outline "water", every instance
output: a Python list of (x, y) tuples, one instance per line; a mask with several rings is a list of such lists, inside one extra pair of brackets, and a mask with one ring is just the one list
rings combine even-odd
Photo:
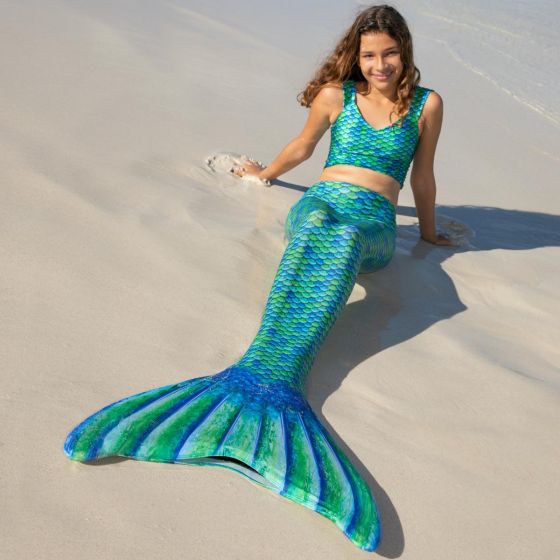
[[(416, 16), (415, 28), (422, 39), (436, 41), (444, 45), (458, 62), (491, 82), (497, 87), (560, 129), (560, 3), (553, 0), (493, 0), (489, 2), (481, 0), (471, 0), (459, 3), (442, 0), (425, 0), (415, 4)], [(407, 6), (401, 9), (406, 17)]]

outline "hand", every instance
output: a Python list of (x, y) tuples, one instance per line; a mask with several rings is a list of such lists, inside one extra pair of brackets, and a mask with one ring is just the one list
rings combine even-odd
[(242, 178), (245, 175), (254, 175), (259, 177), (260, 172), (265, 168), (252, 160), (247, 160), (243, 162), (243, 165), (235, 165), (232, 169), (232, 173)]
[(432, 244), (438, 245), (449, 246), (456, 246), (446, 235), (442, 234), (437, 234), (436, 236), (432, 237), (427, 237), (421, 236), (422, 239)]

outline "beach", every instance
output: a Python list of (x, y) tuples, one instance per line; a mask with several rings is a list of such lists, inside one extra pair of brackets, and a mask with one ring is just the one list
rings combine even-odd
[[(62, 453), (66, 434), (89, 414), (127, 395), (223, 370), (241, 356), (254, 337), (284, 248), (284, 218), (305, 189), (317, 181), (329, 149), (328, 131), (309, 160), (279, 178), (268, 188), (213, 174), (203, 163), (210, 153), (233, 150), (269, 163), (302, 128), (308, 113), (295, 99), (363, 4), (348, 1), (271, 4), (188, 1), (150, 2), (2, 1), (1, 46), (0, 286), (2, 395), (0, 445), (5, 455), (0, 468), (0, 557), (8, 559), (132, 558), (316, 559), (374, 557), (354, 546), (330, 520), (253, 484), (229, 469), (115, 459), (88, 464), (71, 461)], [(377, 556), (419, 560), (550, 560), (558, 556), (560, 426), (560, 301), (557, 280), (560, 273), (560, 139), (558, 6), (549, 1), (448, 3), (441, 0), (394, 2), (410, 26), (422, 85), (436, 90), (444, 101), (444, 121), (435, 161), (438, 223), (463, 232), (460, 248), (437, 247), (420, 241), (409, 176), (399, 197), (397, 251), (389, 267), (359, 278), (344, 310), (320, 350), (305, 387), (309, 403), (371, 488), (380, 509), (384, 534)]]

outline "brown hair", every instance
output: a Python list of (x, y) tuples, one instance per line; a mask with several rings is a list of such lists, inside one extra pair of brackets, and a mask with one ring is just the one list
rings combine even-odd
[(332, 52), (326, 58), (304, 90), (298, 94), (297, 99), (301, 106), (309, 107), (320, 90), (328, 83), (341, 83), (346, 80), (361, 81), (365, 80), (358, 63), (361, 35), (367, 33), (386, 33), (399, 44), (403, 70), (396, 88), (398, 97), (394, 112), (398, 119), (406, 114), (410, 106), (414, 89), (420, 81), (420, 71), (414, 64), (412, 38), (406, 22), (402, 15), (392, 6), (385, 4), (368, 7), (360, 12), (354, 22), (339, 41)]

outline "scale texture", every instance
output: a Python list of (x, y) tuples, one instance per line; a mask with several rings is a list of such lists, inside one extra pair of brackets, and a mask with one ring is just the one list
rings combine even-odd
[(88, 461), (111, 456), (122, 456), (139, 460), (227, 467), (242, 474), (255, 483), (321, 514), (334, 522), (355, 545), (371, 552), (377, 547), (381, 532), (379, 513), (369, 487), (312, 410), (303, 393), (306, 376), (323, 341), (348, 300), (358, 273), (372, 272), (387, 265), (394, 254), (396, 232), (395, 207), (388, 199), (366, 188), (343, 182), (320, 181), (308, 189), (289, 211), (285, 224), (287, 245), (278, 267), (257, 334), (246, 352), (236, 363), (216, 374), (193, 378), (126, 397), (92, 414), (70, 432), (63, 447), (66, 455), (73, 460)]
[(331, 127), (331, 140), (329, 152), (324, 167), (339, 165), (350, 165), (367, 168), (389, 175), (398, 181), (402, 189), (419, 140), (418, 121), (429, 93), (434, 90), (419, 86), (415, 87), (409, 110), (403, 118), (398, 119), (395, 123), (381, 129), (375, 129), (363, 117), (356, 103), (356, 86), (354, 80), (343, 81), (344, 103), (343, 109)]

